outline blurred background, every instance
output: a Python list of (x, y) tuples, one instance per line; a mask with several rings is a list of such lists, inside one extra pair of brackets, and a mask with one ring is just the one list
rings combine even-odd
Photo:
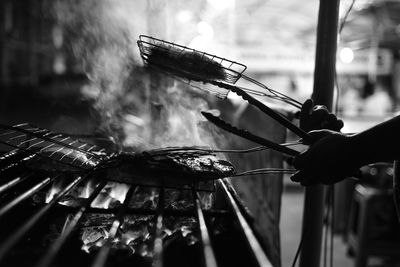
[[(175, 89), (154, 93), (148, 73), (144, 71), (136, 42), (141, 33), (187, 46), (239, 62), (247, 66), (246, 74), (285, 94), (302, 102), (312, 95), (316, 34), (319, 0), (298, 1), (260, 0), (237, 1), (233, 0), (134, 0), (84, 0), (58, 1), (50, 0), (1, 0), (0, 5), (0, 124), (11, 124), (27, 122), (58, 131), (76, 134), (107, 134), (125, 144), (140, 146), (148, 141), (146, 136), (151, 135), (146, 125), (152, 121), (156, 104), (164, 101), (165, 95), (173, 95), (181, 99)], [(339, 35), (334, 110), (345, 123), (344, 132), (357, 132), (396, 114), (399, 109), (400, 97), (400, 2), (385, 0), (342, 0), (340, 4)], [(285, 179), (281, 210), (281, 242), (282, 267), (291, 264), (300, 236), (303, 190)], [(350, 216), (346, 208), (352, 200), (354, 184), (344, 185), (338, 198), (344, 201), (337, 204), (337, 237), (335, 241), (335, 265), (351, 266), (354, 261), (349, 250), (347, 222)], [(230, 116), (239, 121), (247, 106), (230, 94)], [(366, 169), (370, 177), (392, 176), (391, 166)], [(203, 97), (213, 109), (217, 101)], [(161, 143), (168, 144), (169, 139), (164, 136)], [(156, 87), (162, 87), (170, 81), (163, 81)], [(192, 106), (186, 102), (185, 110)], [(387, 188), (381, 184), (377, 188)]]

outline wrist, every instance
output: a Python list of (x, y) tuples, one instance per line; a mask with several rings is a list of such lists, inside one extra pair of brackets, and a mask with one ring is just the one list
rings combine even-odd
[(349, 150), (348, 152), (351, 160), (352, 160), (356, 163), (357, 167), (361, 167), (372, 163), (375, 162), (375, 153), (373, 148), (362, 134), (353, 134), (355, 135), (348, 136), (346, 137)]

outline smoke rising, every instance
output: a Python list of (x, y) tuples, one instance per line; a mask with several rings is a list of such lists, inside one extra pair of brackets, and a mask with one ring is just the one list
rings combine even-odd
[[(215, 145), (213, 138), (203, 126), (200, 111), (208, 108), (207, 100), (187, 90), (186, 85), (161, 82), (162, 88), (157, 91), (159, 103), (153, 103), (151, 95), (150, 84), (152, 77), (142, 65), (136, 42), (139, 35), (147, 33), (147, 1), (111, 0), (92, 0), (76, 1), (55, 1), (54, 8), (57, 21), (69, 41), (71, 51), (77, 60), (78, 64), (88, 78), (89, 82), (81, 88), (82, 96), (93, 103), (94, 119), (99, 130), (107, 135), (111, 136), (122, 146), (134, 149), (146, 149), (169, 146)], [(160, 106), (159, 111), (163, 114), (156, 123), (152, 114), (155, 104)], [(156, 126), (163, 123), (162, 127)]]

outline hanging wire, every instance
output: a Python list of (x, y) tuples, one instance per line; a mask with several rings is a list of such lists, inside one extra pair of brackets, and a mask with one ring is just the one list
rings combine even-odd
[(292, 267), (295, 267), (301, 251), (303, 243), (304, 237), (306, 235), (302, 234), (301, 237), (296, 253), (292, 264)]

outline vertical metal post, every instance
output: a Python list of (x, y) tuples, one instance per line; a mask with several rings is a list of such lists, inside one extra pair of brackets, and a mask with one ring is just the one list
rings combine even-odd
[[(316, 52), (313, 93), (312, 97), (315, 103), (321, 105), (325, 105), (330, 111), (332, 108), (336, 58), (337, 38), (339, 4), (339, 0), (320, 0), (318, 20)], [(316, 267), (320, 265), (321, 244), (323, 223), (323, 209), (325, 190), (323, 185), (314, 185), (306, 188), (304, 205), (303, 228), (303, 247), (300, 256), (300, 267)]]

